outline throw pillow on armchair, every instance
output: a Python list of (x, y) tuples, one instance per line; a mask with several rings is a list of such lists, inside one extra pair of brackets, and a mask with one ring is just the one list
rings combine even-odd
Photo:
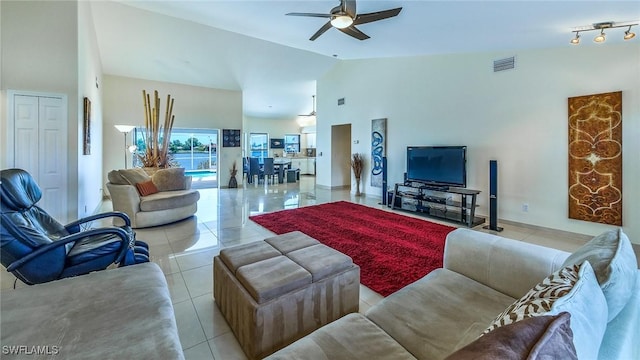
[(185, 175), (185, 168), (167, 168), (165, 169), (161, 169), (154, 173), (151, 178), (153, 182), (156, 186), (159, 191), (166, 191), (183, 190), (187, 189), (187, 183)]

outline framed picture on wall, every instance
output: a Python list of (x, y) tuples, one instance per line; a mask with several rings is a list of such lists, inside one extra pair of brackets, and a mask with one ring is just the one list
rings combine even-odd
[(223, 147), (240, 147), (240, 130), (236, 129), (223, 129)]
[(91, 102), (88, 97), (84, 97), (84, 101), (83, 134), (83, 155), (91, 155), (91, 132), (90, 134), (91, 126)]
[(273, 138), (271, 139), (270, 140), (270, 148), (275, 149), (284, 149), (285, 145), (284, 144), (284, 139), (280, 138)]

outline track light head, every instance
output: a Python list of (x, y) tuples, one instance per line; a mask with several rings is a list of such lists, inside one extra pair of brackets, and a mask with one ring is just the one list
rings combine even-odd
[(570, 43), (574, 45), (578, 45), (580, 43), (580, 39), (579, 32), (576, 32), (576, 34), (575, 38), (571, 39), (570, 42)]
[(598, 43), (602, 43), (605, 42), (606, 38), (606, 34), (604, 33), (604, 29), (601, 29), (601, 33), (594, 38), (594, 42)]
[(627, 31), (625, 31), (624, 40), (629, 40), (635, 37), (636, 34), (632, 32), (631, 31), (631, 27), (630, 25)]

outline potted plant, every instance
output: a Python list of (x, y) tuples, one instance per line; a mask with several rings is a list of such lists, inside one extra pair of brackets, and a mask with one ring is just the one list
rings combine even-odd
[(236, 177), (238, 171), (237, 166), (235, 160), (230, 170), (230, 177), (228, 187), (231, 188), (236, 188), (239, 186), (238, 185)]
[(142, 153), (136, 154), (145, 170), (162, 168), (166, 168), (171, 166), (171, 156), (169, 152), (171, 133), (175, 117), (172, 113), (174, 101), (169, 94), (167, 97), (167, 102), (164, 117), (164, 122), (160, 123), (160, 100), (158, 95), (158, 91), (154, 91), (154, 98), (152, 103), (149, 95), (143, 89), (143, 98), (145, 113), (145, 119), (143, 133), (144, 148)]
[(360, 185), (361, 177), (364, 165), (364, 158), (362, 154), (358, 153), (353, 153), (350, 164), (353, 170), (354, 176), (356, 180), (356, 191), (355, 196), (360, 196), (361, 194), (360, 189)]

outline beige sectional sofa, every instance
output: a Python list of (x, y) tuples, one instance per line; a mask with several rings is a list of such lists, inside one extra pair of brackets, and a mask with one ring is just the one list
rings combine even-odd
[[(150, 176), (141, 167), (132, 169), (114, 170), (108, 173), (108, 181), (106, 185), (112, 200), (114, 211), (120, 211), (125, 213), (130, 217), (132, 228), (141, 228), (162, 225), (185, 219), (195, 214), (197, 210), (197, 202), (200, 197), (199, 191), (191, 189), (192, 176), (185, 176), (184, 168), (176, 168), (160, 169)], [(139, 186), (150, 181), (152, 182), (157, 192), (147, 195), (141, 195)]]
[[(628, 238), (621, 230), (609, 231), (595, 238), (574, 254), (466, 229), (458, 229), (448, 234), (444, 256), (444, 266), (382, 300), (365, 314), (350, 314), (321, 328), (268, 357), (272, 359), (474, 359), (516, 358), (536, 358), (625, 359), (640, 359), (640, 277), (635, 256)], [(493, 323), (500, 325), (494, 330), (482, 335)]]
[(155, 263), (145, 263), (115, 269), (102, 271), (4, 292), (2, 296), (0, 318), (2, 359), (63, 359), (67, 360), (116, 359), (157, 359), (178, 360), (184, 357), (178, 334), (173, 308), (165, 276)]

